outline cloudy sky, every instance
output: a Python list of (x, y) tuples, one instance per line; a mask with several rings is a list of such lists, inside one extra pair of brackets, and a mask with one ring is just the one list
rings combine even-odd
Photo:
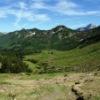
[(0, 32), (7, 32), (17, 30), (23, 28), (33, 28), (35, 27), (41, 29), (49, 29), (57, 25), (62, 24), (72, 28), (76, 28), (80, 26), (83, 26), (87, 24), (92, 23), (98, 25), (100, 25), (100, 0), (0, 0)]

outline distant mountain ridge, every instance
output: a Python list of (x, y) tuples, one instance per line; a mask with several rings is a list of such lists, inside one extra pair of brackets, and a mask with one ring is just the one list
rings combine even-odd
[(0, 32), (0, 36), (4, 35), (5, 34)]
[(87, 29), (87, 31), (85, 31), (74, 30), (63, 25), (59, 25), (57, 26), (56, 27), (49, 30), (41, 30), (36, 28), (30, 29), (24, 29), (17, 31), (11, 32), (7, 34), (0, 36), (0, 48), (3, 49), (14, 49), (12, 50), (20, 49), (24, 49), (22, 50), (30, 52), (33, 51), (37, 51), (45, 49), (49, 49), (64, 50), (69, 50), (79, 46), (80, 45), (86, 44), (85, 45), (96, 42), (100, 40), (100, 27), (95, 27), (91, 25), (87, 25), (89, 26), (85, 27), (85, 30)]
[(96, 28), (97, 26), (93, 24), (91, 24), (87, 25), (88, 26), (78, 28), (77, 31), (83, 32), (81, 31), (86, 31)]

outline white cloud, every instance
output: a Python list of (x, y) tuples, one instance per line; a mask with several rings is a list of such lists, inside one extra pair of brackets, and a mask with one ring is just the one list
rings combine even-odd
[(40, 1), (38, 1), (34, 2), (31, 6), (31, 8), (35, 9), (33, 8), (38, 9), (47, 9), (47, 8), (44, 2)]
[(55, 7), (54, 7), (56, 12), (62, 13), (62, 14), (70, 16), (81, 16), (94, 15), (100, 14), (100, 11), (85, 11), (81, 10), (81, 7), (75, 3), (71, 1), (67, 0), (63, 0), (59, 2), (58, 2)]
[(6, 16), (6, 14), (2, 11), (0, 11), (0, 18), (5, 18)]
[(100, 11), (96, 11), (92, 10), (88, 11), (84, 11), (84, 9), (82, 10), (80, 5), (79, 5), (75, 3), (70, 0), (59, 0), (53, 5), (46, 4), (45, 1), (41, 0), (35, 1), (37, 0), (32, 0), (34, 1), (31, 7), (34, 9), (38, 9), (38, 10), (42, 9), (51, 11), (57, 13), (58, 13), (69, 16), (81, 16), (94, 15), (98, 15), (99, 14), (100, 16)]
[(51, 19), (45, 14), (36, 14), (35, 16), (34, 14), (35, 21), (46, 22), (44, 21), (49, 21)]
[(64, 0), (61, 0), (63, 1), (59, 1), (56, 5), (56, 8), (60, 9), (65, 10), (73, 9), (78, 7), (78, 5), (72, 2), (67, 0), (68, 1)]
[(57, 1), (53, 4), (50, 4), (45, 1), (47, 0), (32, 0), (32, 3), (31, 1), (30, 5), (24, 2), (22, 2), (23, 0), (19, 2), (18, 2), (15, 4), (8, 6), (4, 7), (0, 7), (0, 18), (5, 18), (9, 15), (12, 15), (16, 17), (16, 22), (15, 20), (14, 25), (17, 26), (20, 22), (22, 19), (26, 19), (27, 21), (38, 22), (42, 22), (49, 21), (50, 19), (49, 15), (45, 12), (46, 13), (40, 13), (40, 10), (44, 10), (42, 11), (47, 10), (49, 12), (50, 10), (50, 12), (62, 15), (71, 16), (82, 16), (93, 15), (97, 16), (100, 15), (100, 11), (96, 11), (90, 10), (92, 11), (87, 11), (81, 8), (82, 7), (74, 2), (71, 1), (73, 0), (54, 0)]
[[(8, 15), (12, 15), (16, 17), (16, 21), (14, 22), (14, 26), (18, 26), (19, 22), (23, 19), (27, 19), (25, 20), (29, 21), (33, 22), (31, 21), (36, 22), (43, 22), (51, 20), (50, 19), (48, 15), (43, 13), (40, 14), (40, 13), (33, 11), (35, 10), (30, 9), (30, 6), (29, 8), (27, 4), (23, 2), (19, 2), (19, 5), (16, 6), (16, 5), (11, 6), (13, 5), (6, 7), (8, 6), (4, 7), (0, 7), (0, 18), (4, 18), (8, 16)], [(18, 8), (13, 8), (16, 7)]]

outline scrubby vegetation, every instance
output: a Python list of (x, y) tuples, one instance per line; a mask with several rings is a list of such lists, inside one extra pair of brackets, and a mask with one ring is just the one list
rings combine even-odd
[(100, 100), (100, 74), (99, 76), (100, 70), (100, 27), (95, 28), (88, 31), (80, 32), (68, 28), (64, 26), (59, 26), (57, 27), (47, 31), (43, 30), (33, 29), (26, 30), (28, 29), (23, 29), (19, 31), (12, 32), (8, 34), (0, 36), (0, 100), (8, 100), (8, 99), (12, 100), (16, 99), (21, 100), (78, 100), (86, 98), (93, 100)]
[[(68, 51), (58, 51), (54, 50), (48, 51), (42, 51), (42, 53), (34, 54), (29, 55), (25, 56), (24, 60), (27, 60), (31, 62), (31, 65), (35, 66), (33, 70), (36, 69), (38, 70), (34, 70), (40, 73), (46, 73), (63, 72), (87, 72), (95, 70), (100, 70), (100, 60), (99, 62), (100, 56), (100, 43), (98, 42), (99, 43), (95, 43), (90, 45), (83, 48), (78, 48)], [(30, 67), (30, 64), (29, 65)]]
[[(21, 100), (46, 100), (44, 99), (51, 100), (77, 100), (78, 97), (72, 92), (72, 88), (74, 84), (76, 86), (74, 87), (79, 87), (78, 90), (81, 89), (82, 92), (84, 97), (85, 98), (89, 97), (90, 99), (90, 100), (100, 100), (100, 72), (97, 72), (98, 75), (95, 76), (95, 78), (93, 73), (67, 73), (63, 74), (59, 73), (44, 74), (40, 75), (41, 74), (36, 75), (18, 74), (0, 74), (0, 99), (3, 100), (14, 100), (12, 99)], [(79, 97), (81, 95), (80, 93)], [(85, 99), (88, 100), (89, 100), (89, 99)], [(65, 75), (66, 74), (68, 75)]]
[(3, 73), (14, 73), (27, 72), (31, 72), (31, 69), (29, 69), (28, 65), (23, 62), (23, 57), (17, 53), (12, 52), (12, 54), (6, 53), (8, 52), (4, 53), (4, 50), (2, 54), (1, 52), (0, 59), (0, 72)]

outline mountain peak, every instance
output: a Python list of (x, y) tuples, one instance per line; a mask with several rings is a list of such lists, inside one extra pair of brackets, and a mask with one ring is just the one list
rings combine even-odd
[(61, 29), (66, 29), (67, 27), (63, 25), (59, 25), (54, 28)]
[(77, 30), (80, 31), (87, 31), (97, 27), (96, 25), (92, 24), (88, 24), (87, 26), (78, 28)]
[(54, 27), (56, 28), (50, 29), (56, 32), (63, 30), (70, 29), (70, 28), (65, 27), (67, 26), (61, 25), (57, 25), (59, 26)]
[(90, 24), (86, 26), (87, 28), (88, 29), (92, 29), (96, 27), (96, 25), (92, 24)]

